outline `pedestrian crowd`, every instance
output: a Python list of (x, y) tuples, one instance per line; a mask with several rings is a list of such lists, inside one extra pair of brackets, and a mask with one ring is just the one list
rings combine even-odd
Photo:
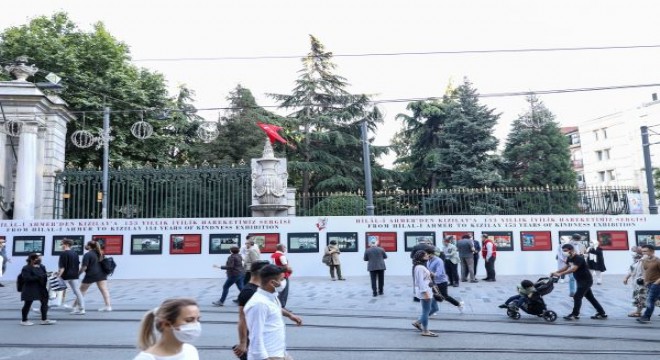
[[(235, 285), (240, 293), (233, 301), (238, 304), (238, 342), (233, 349), (234, 354), (241, 359), (293, 359), (286, 349), (285, 317), (300, 326), (303, 320), (286, 307), (293, 269), (286, 255), (286, 246), (279, 244), (269, 260), (262, 260), (259, 247), (248, 234), (243, 248), (232, 246), (225, 264), (212, 266), (227, 271), (220, 298), (212, 304), (223, 307), (231, 287)], [(464, 303), (451, 296), (449, 287), (459, 287), (461, 282), (480, 282), (476, 277), (478, 258), (483, 259), (486, 276), (482, 281), (496, 282), (495, 264), (497, 257), (497, 245), (485, 235), (480, 243), (466, 234), (457, 241), (452, 235), (443, 239), (442, 246), (436, 247), (427, 239), (420, 240), (411, 250), (413, 300), (420, 302), (420, 313), (412, 324), (424, 337), (439, 337), (438, 333), (429, 330), (429, 320), (439, 312), (438, 302), (446, 301), (463, 313)], [(41, 254), (31, 253), (16, 282), (24, 304), (21, 310), (21, 325), (35, 325), (27, 318), (31, 310), (40, 314), (42, 325), (51, 325), (57, 322), (48, 318), (50, 291), (61, 283), (64, 289), (70, 288), (75, 295), (71, 315), (82, 315), (86, 314), (85, 296), (91, 285), (96, 284), (106, 304), (97, 311), (112, 311), (107, 283), (108, 272), (101, 264), (104, 259), (103, 247), (96, 241), (90, 241), (84, 246), (87, 251), (79, 262), (79, 254), (72, 249), (73, 241), (65, 238), (61, 243), (61, 251), (57, 270), (49, 273), (41, 262)], [(199, 359), (198, 351), (191, 343), (201, 335), (200, 310), (195, 300), (184, 298), (167, 299), (156, 308), (147, 312), (142, 320), (138, 341), (141, 351), (134, 359)], [(558, 268), (549, 275), (559, 281), (568, 278), (569, 294), (573, 301), (573, 310), (563, 318), (568, 321), (580, 320), (583, 298), (587, 300), (597, 312), (590, 318), (604, 321), (608, 316), (592, 291), (592, 286), (602, 284), (602, 273), (606, 271), (603, 252), (598, 240), (585, 247), (579, 234), (562, 243), (561, 250), (556, 256)], [(624, 284), (632, 283), (631, 301), (635, 309), (627, 315), (645, 324), (650, 322), (655, 306), (660, 306), (660, 260), (651, 244), (631, 248), (632, 261), (628, 273), (623, 280)], [(363, 257), (370, 275), (372, 295), (376, 297), (384, 294), (387, 253), (375, 239), (371, 239)], [(506, 300), (500, 307), (523, 307), (537, 294), (534, 282), (524, 279), (518, 287), (517, 293)], [(324, 251), (322, 262), (328, 266), (331, 280), (345, 280), (341, 273), (340, 248), (332, 240)], [(0, 239), (0, 256), (3, 272), (9, 260), (4, 251), (4, 239)], [(31, 309), (36, 300), (41, 304), (38, 309)], [(65, 289), (62, 296), (62, 305), (65, 301)]]

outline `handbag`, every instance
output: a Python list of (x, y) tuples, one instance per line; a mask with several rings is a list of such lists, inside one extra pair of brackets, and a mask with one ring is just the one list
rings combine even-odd
[(62, 291), (68, 288), (67, 287), (67, 286), (63, 279), (60, 278), (55, 275), (55, 276), (50, 278), (48, 286), (50, 291)]
[(435, 284), (431, 284), (432, 294), (433, 292), (433, 298), (438, 302), (442, 302), (446, 299), (445, 298), (441, 293), (439, 287)]

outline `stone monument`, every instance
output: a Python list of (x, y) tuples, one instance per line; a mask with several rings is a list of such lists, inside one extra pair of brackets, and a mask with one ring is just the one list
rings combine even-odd
[(252, 203), (251, 207), (253, 217), (276, 217), (295, 216), (295, 188), (287, 188), (287, 181), (288, 177), (287, 168), (287, 160), (283, 158), (275, 158), (271, 140), (266, 139), (263, 152), (262, 157), (251, 161), (252, 175)]

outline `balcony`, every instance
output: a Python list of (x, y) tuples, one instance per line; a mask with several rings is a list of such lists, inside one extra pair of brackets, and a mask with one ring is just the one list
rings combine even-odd
[(573, 169), (582, 169), (583, 167), (583, 160), (579, 159), (581, 160), (573, 160), (571, 161), (571, 165)]

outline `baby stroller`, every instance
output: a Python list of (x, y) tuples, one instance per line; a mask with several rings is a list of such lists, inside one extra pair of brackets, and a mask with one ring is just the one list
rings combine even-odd
[[(557, 318), (556, 312), (547, 309), (546, 305), (543, 299), (544, 296), (552, 292), (554, 287), (554, 283), (558, 281), (558, 278), (552, 277), (541, 277), (534, 285), (536, 291), (528, 301), (520, 307), (520, 309), (531, 315), (535, 315), (549, 322), (554, 322)], [(507, 309), (507, 316), (515, 320), (520, 319), (521, 315), (518, 306), (517, 308), (513, 301)]]

